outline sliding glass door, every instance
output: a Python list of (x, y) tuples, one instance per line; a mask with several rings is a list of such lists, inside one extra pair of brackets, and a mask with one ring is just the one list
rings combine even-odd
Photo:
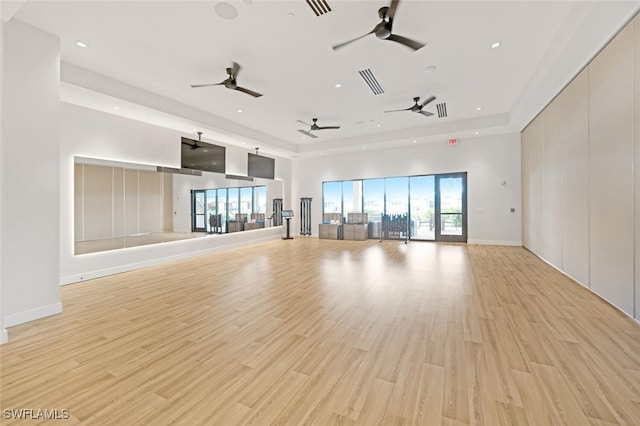
[(345, 219), (349, 212), (357, 212), (362, 205), (362, 212), (368, 213), (369, 229), (369, 238), (398, 239), (405, 239), (408, 231), (409, 239), (416, 240), (461, 242), (467, 242), (467, 227), (466, 172), (449, 174), (402, 177), (393, 177), (343, 181), (323, 182), (323, 213), (341, 213)]
[(457, 174), (436, 175), (436, 200), (435, 217), (436, 221), (435, 234), (436, 241), (467, 242), (467, 219), (466, 196), (466, 173), (455, 173)]
[(416, 240), (435, 240), (435, 176), (430, 175), (426, 176), (416, 176), (410, 177), (410, 225), (411, 239)]

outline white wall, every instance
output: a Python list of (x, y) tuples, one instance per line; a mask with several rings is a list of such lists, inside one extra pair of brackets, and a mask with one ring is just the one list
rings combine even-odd
[[(0, 100), (3, 98), (4, 72), (3, 73), (4, 61), (4, 49), (5, 29), (5, 25), (4, 21), (0, 19)], [(2, 286), (2, 261), (0, 261), (0, 344), (6, 343), (8, 340), (8, 335), (7, 331), (4, 327), (4, 321), (2, 305)], [(2, 153), (3, 149), (4, 131), (3, 126), (2, 101), (0, 101), (0, 169), (2, 167), (3, 157)], [(2, 198), (0, 195), (0, 242), (2, 241)], [(0, 172), (0, 188), (2, 188), (3, 177), (3, 173)], [(0, 243), (0, 259), (2, 259), (2, 244)]]
[[(172, 242), (76, 256), (73, 255), (74, 209), (74, 156), (180, 168), (180, 137), (188, 136), (172, 130), (69, 104), (61, 103), (61, 147), (60, 174), (61, 178), (60, 209), (62, 220), (60, 226), (60, 283), (65, 284), (148, 266), (159, 263), (193, 256), (236, 246), (280, 237), (283, 227), (279, 227), (225, 235), (215, 235), (189, 240)], [(291, 179), (291, 160), (276, 158), (276, 176)], [(251, 151), (235, 147), (227, 147), (228, 152), (234, 153), (230, 162), (240, 171), (240, 158), (243, 154), (246, 164), (246, 153)], [(181, 197), (181, 202), (189, 199), (189, 191), (181, 195), (182, 185), (173, 183), (173, 197)], [(181, 175), (174, 175), (174, 182), (181, 182)], [(285, 189), (291, 186), (287, 181)]]
[[(364, 150), (359, 152), (294, 160), (293, 171), (295, 178), (291, 208), (298, 212), (300, 197), (312, 197), (312, 235), (317, 236), (318, 225), (321, 221), (322, 205), (322, 181), (447, 173), (456, 172), (467, 172), (468, 220), (468, 243), (521, 245), (520, 184), (520, 134), (509, 134), (459, 140), (457, 145), (450, 147), (445, 139), (441, 142), (406, 146), (397, 149), (375, 150)], [(296, 217), (294, 229), (300, 229)], [(509, 212), (512, 207), (516, 209), (515, 213)]]
[(630, 315), (639, 318), (639, 283), (640, 215), (638, 210), (640, 147), (640, 113), (640, 18), (636, 18), (583, 70), (523, 132), (522, 142), (523, 180), (523, 222), (524, 246)]
[(1, 233), (2, 269), (2, 311), (5, 327), (60, 312), (62, 308), (59, 293), (59, 202), (59, 121), (60, 51), (58, 38), (17, 21), (5, 23), (4, 34), (2, 132), (2, 229)]

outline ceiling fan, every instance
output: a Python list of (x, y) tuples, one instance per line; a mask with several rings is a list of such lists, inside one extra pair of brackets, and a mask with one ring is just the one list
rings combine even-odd
[(406, 46), (416, 51), (425, 46), (423, 43), (401, 36), (392, 33), (392, 28), (394, 16), (399, 2), (399, 0), (392, 0), (390, 6), (386, 6), (379, 9), (378, 14), (382, 21), (375, 26), (370, 32), (361, 36), (346, 42), (332, 46), (333, 50), (339, 49), (371, 34), (375, 34), (377, 38), (396, 42)]
[(209, 87), (207, 86), (224, 85), (228, 89), (236, 90), (250, 95), (254, 97), (260, 97), (263, 95), (257, 92), (238, 86), (236, 79), (241, 67), (237, 62), (232, 62), (232, 67), (226, 68), (226, 73), (228, 74), (228, 78), (223, 81), (218, 83), (191, 85), (192, 88)]
[(437, 98), (435, 96), (431, 96), (426, 99), (420, 104), (418, 104), (420, 97), (414, 97), (413, 99), (415, 103), (414, 105), (408, 108), (404, 109), (385, 111), (385, 113), (392, 112), (409, 111), (421, 114), (428, 117), (434, 115), (433, 113), (423, 110), (424, 107), (431, 102)]
[(313, 124), (309, 124), (300, 120), (296, 120), (299, 122), (310, 127), (309, 131), (304, 130), (299, 128), (298, 132), (299, 132), (313, 138), (319, 137), (311, 133), (311, 131), (325, 130), (330, 129), (340, 129), (340, 126), (318, 126), (317, 123), (318, 118), (312, 118)]

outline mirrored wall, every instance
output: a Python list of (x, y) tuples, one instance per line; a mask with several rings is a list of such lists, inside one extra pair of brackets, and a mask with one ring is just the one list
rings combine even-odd
[[(224, 187), (238, 192), (238, 208), (248, 204), (246, 198), (251, 194), (253, 206), (254, 191), (243, 187), (259, 187), (257, 201), (267, 217), (271, 208), (268, 200), (282, 197), (283, 185), (281, 181), (257, 179), (251, 182), (225, 178), (224, 174), (204, 172), (200, 176), (159, 172), (156, 166), (79, 157), (75, 157), (74, 166), (74, 254), (77, 255), (201, 237), (212, 234), (212, 228), (205, 228), (198, 232), (192, 232), (192, 196), (198, 188), (217, 188), (222, 196)], [(270, 223), (261, 220), (263, 227), (268, 227)]]

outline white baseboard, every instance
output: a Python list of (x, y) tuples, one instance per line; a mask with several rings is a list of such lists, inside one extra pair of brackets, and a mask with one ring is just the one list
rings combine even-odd
[(45, 317), (60, 313), (62, 312), (62, 302), (58, 302), (53, 304), (43, 306), (17, 313), (4, 316), (4, 326), (9, 327), (24, 323)]
[(491, 240), (479, 240), (469, 239), (466, 244), (484, 245), (488, 245), (511, 246), (518, 246), (518, 247), (522, 246), (522, 242), (520, 241), (513, 241)]
[(600, 294), (595, 291), (588, 285), (578, 280), (544, 258), (526, 247), (523, 247), (528, 251), (554, 269), (562, 274), (590, 292), (599, 298), (633, 320), (640, 324), (640, 318), (634, 318), (634, 315), (625, 311), (621, 308)]
[(8, 342), (8, 333), (6, 329), (1, 329), (0, 332), (0, 345)]

